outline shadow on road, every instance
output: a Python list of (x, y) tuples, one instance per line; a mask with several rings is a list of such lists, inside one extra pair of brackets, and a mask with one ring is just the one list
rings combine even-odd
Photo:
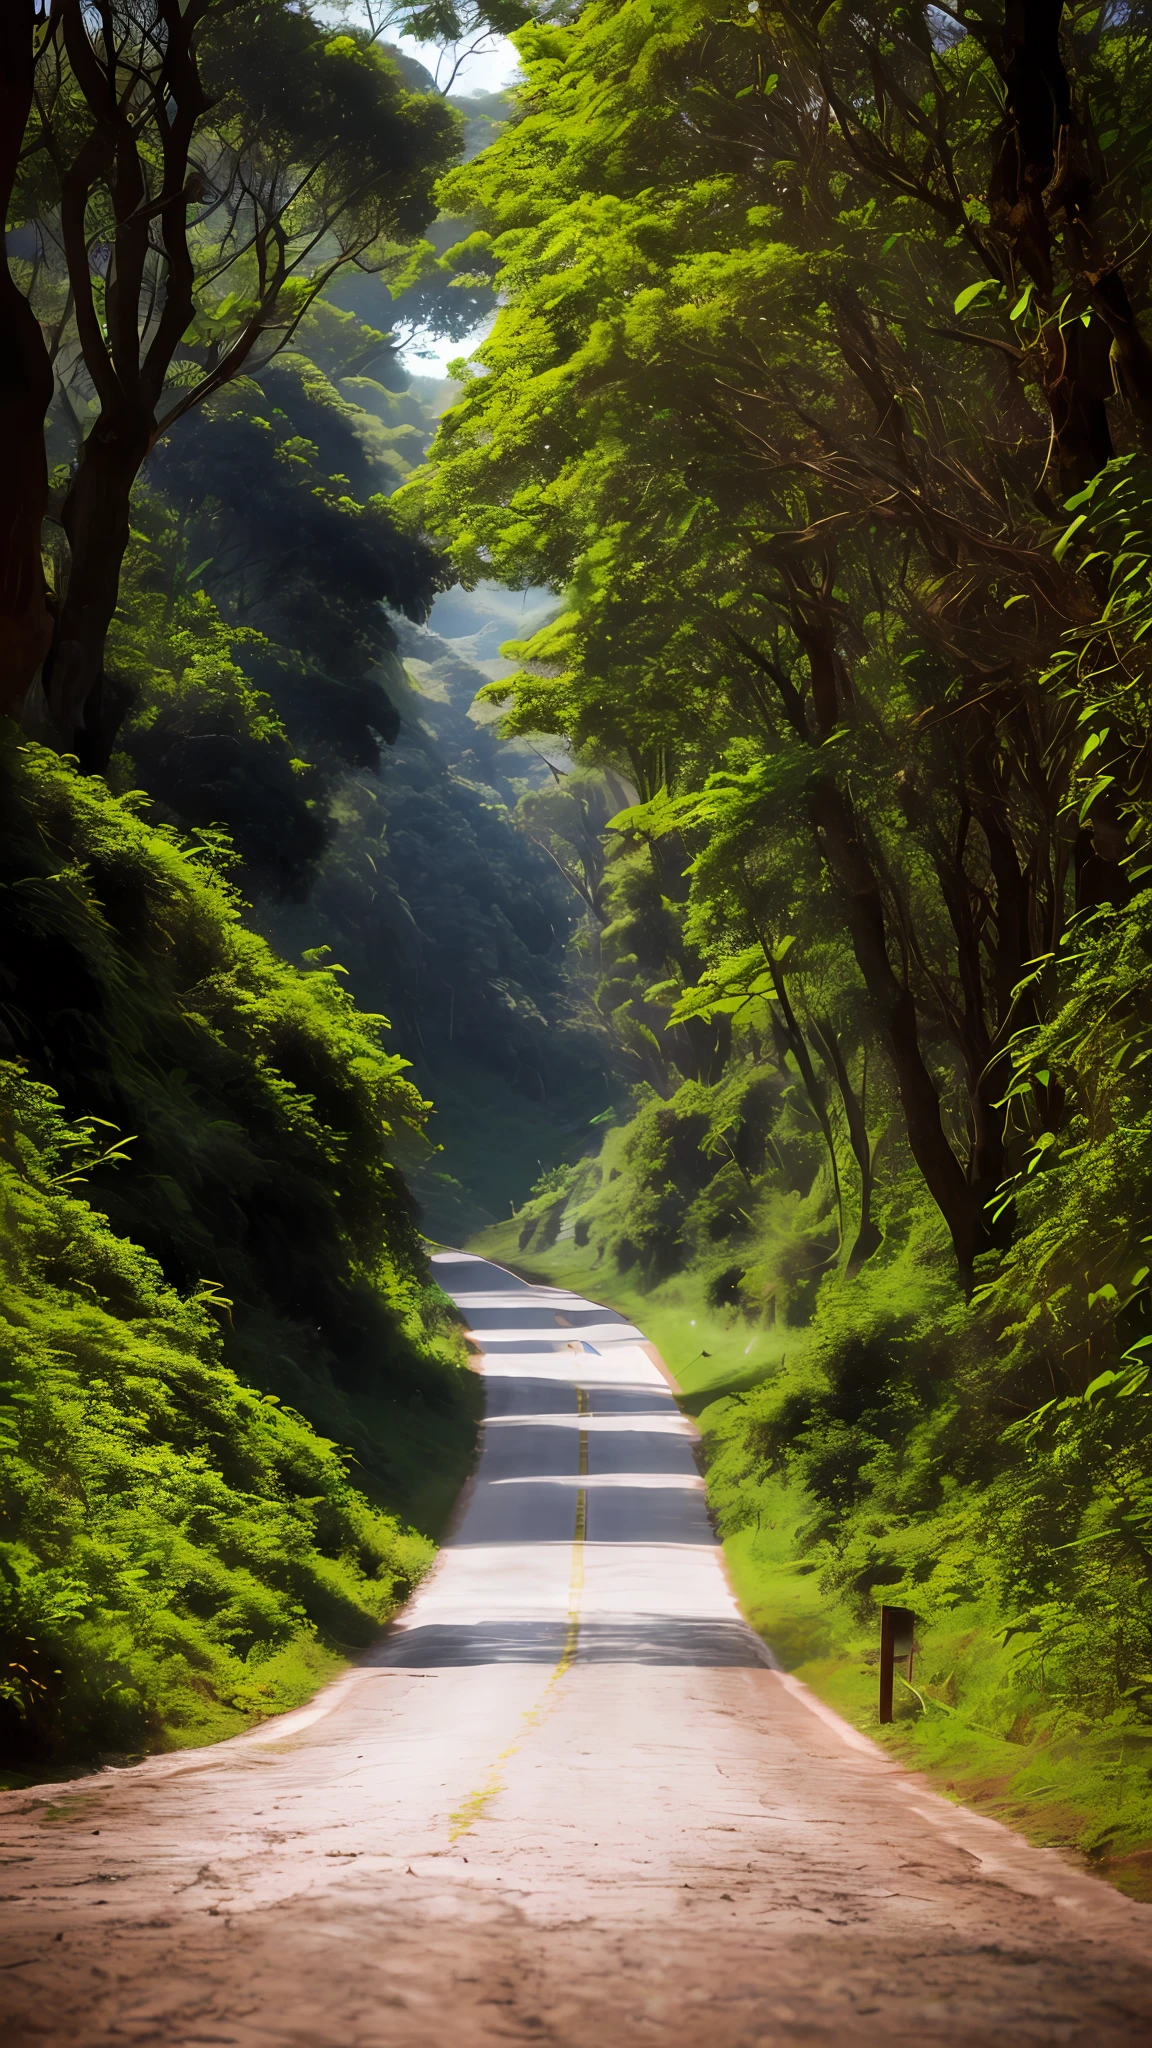
[[(577, 1648), (581, 1663), (716, 1667), (774, 1667), (772, 1655), (741, 1623), (637, 1615), (580, 1623)], [(504, 1663), (556, 1665), (569, 1644), (566, 1623), (499, 1620), (472, 1624), (441, 1624), (412, 1628), (388, 1637), (367, 1661), (372, 1665), (416, 1669)]]

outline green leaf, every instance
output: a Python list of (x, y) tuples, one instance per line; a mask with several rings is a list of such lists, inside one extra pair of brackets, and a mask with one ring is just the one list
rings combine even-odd
[(1058, 1143), (1054, 1133), (1046, 1131), (1040, 1134), (1031, 1149), (1031, 1153), (1026, 1171), (1030, 1177), (1042, 1164), (1046, 1155)]
[(1102, 774), (1093, 779), (1080, 804), (1077, 816), (1079, 825), (1083, 826), (1092, 806), (1100, 795), (1113, 784), (1114, 778), (1108, 774)]
[(1081, 512), (1071, 523), (1060, 538), (1053, 549), (1054, 559), (1058, 562), (1062, 561), (1079, 529), (1086, 523), (1087, 515)]
[(997, 279), (988, 278), (964, 289), (956, 296), (953, 306), (954, 314), (960, 314), (982, 294), (989, 289), (998, 289)]

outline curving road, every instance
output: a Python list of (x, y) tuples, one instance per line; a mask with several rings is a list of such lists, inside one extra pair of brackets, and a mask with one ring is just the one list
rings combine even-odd
[(304, 1709), (221, 1746), (0, 1799), (0, 2010), (10, 2042), (234, 2044), (247, 2048), (455, 2048), (510, 2042), (733, 2048), (797, 2043), (1104, 2044), (1152, 2041), (1152, 1912), (925, 1789), (779, 1671), (739, 1617), (707, 1519), (691, 1431), (639, 1332), (606, 1310), (563, 1291), (530, 1286), (482, 1260), (444, 1252), (435, 1264), (481, 1344), (489, 1407), (479, 1470), (434, 1574), (372, 1656)]

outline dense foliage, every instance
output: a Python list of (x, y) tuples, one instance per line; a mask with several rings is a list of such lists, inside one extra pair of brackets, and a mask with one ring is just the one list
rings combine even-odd
[[(457, 1237), (501, 1211), (605, 1101), (596, 1021), (578, 1020), (560, 966), (577, 908), (545, 845), (511, 821), (519, 794), (549, 772), (529, 749), (502, 746), (468, 710), (485, 677), (455, 646), (417, 625), (446, 570), (394, 521), (389, 495), (424, 454), (435, 424), (425, 391), (389, 388), (370, 369), (401, 383), (379, 328), (324, 298), (301, 324), (293, 349), (208, 404), (158, 451), (136, 496), (121, 608), (111, 630), (108, 667), (128, 708), (109, 771), (114, 787), (148, 790), (157, 816), (185, 830), (225, 828), (239, 857), (236, 878), (276, 945), (294, 959), (326, 959), (369, 1010), (386, 1015), (437, 1115), (431, 1133), (450, 1153), (418, 1176), (427, 1221), (434, 1234)], [(381, 318), (393, 311), (377, 286)]]
[(0, 1170), (4, 1307), (0, 1328), (6, 1539), (0, 1547), (0, 1628), (4, 1653), (0, 1716), (5, 1766), (140, 1748), (159, 1739), (209, 1738), (304, 1697), (342, 1649), (365, 1643), (426, 1565), (432, 1546), (371, 1505), (352, 1487), (342, 1455), (275, 1395), (248, 1387), (222, 1362), (219, 1291), (178, 1294), (155, 1265), (82, 1198), (86, 1170), (108, 1145), (96, 1121), (67, 1125), (52, 1094), (9, 1063), (0, 1070)]
[(604, 1107), (604, 1037), (564, 970), (564, 950), (578, 907), (544, 850), (513, 823), (525, 764), (468, 717), (468, 705), (483, 677), (431, 633), (412, 636), (411, 670), (421, 689), (389, 679), (401, 725), (376, 774), (361, 773), (343, 783), (335, 799), (332, 837), (307, 900), (282, 903), (268, 914), (268, 929), (289, 957), (324, 957), (339, 964), (358, 1000), (389, 1015), (397, 1041), (411, 1051), (413, 1076), (434, 1104), (427, 1134), (440, 1147), (413, 1182), (429, 1234), (457, 1243), (522, 1197), (541, 1169), (583, 1138), (589, 1119)]
[(416, 1143), (424, 1106), (393, 1055), (329, 973), (287, 968), (245, 924), (209, 843), (187, 844), (44, 749), (8, 746), (3, 763), (3, 1078), (4, 1618), (8, 1759), (130, 1746), (228, 1725), (221, 1710), (265, 1711), (307, 1691), (332, 1651), (361, 1642), (427, 1558), (428, 1548), (351, 1488), (342, 1458), (304, 1417), (355, 1446), (362, 1487), (423, 1519), (421, 1463), (466, 1459), (470, 1433), (447, 1329), (431, 1297), (395, 1153)]
[(1030, 1647), (1029, 1711), (1142, 1712), (1152, 1655), (1148, 1138), (1146, 800), (1152, 355), (1147, 341), (1150, 36), (1143, 7), (825, 9), (705, 8), (693, 0), (594, 0), (572, 24), (527, 27), (518, 121), (445, 189), (485, 236), (504, 308), (405, 503), (468, 576), (552, 584), (564, 610), (516, 650), (521, 672), (490, 687), (510, 733), (564, 735), (581, 766), (572, 795), (606, 775), (624, 794), (590, 858), (586, 806), (555, 821), (592, 928), (600, 1007), (637, 1109), (601, 1157), (543, 1183), (519, 1233), (527, 1252), (568, 1230), (648, 1287), (691, 1269), (717, 1306), (776, 1332), (773, 1368), (721, 1416), (717, 1498), (734, 1527), (773, 1472), (801, 1478), (810, 1506), (804, 1541), (862, 1612), (887, 1588), (928, 1618), (977, 1600)]
[[(450, 1310), (430, 1282), (404, 1171), (428, 1162), (427, 1105), (378, 1014), (361, 1008), (319, 956), (288, 966), (259, 932), (247, 895), (273, 900), (305, 891), (330, 837), (333, 792), (351, 764), (370, 771), (400, 723), (384, 682), (398, 643), (391, 616), (422, 619), (444, 574), (433, 551), (398, 528), (385, 502), (424, 410), (364, 375), (395, 376), (395, 340), (322, 295), (352, 261), (386, 315), (406, 288), (424, 319), (458, 316), (438, 251), (421, 241), (435, 173), (457, 151), (464, 126), (419, 67), (280, 5), (87, 9), (6, 9), (0, 39), (4, 188), (11, 228), (0, 269), (5, 466), (0, 564), (0, 693), (23, 723), (0, 734), (0, 1340), (4, 1425), (0, 1488), (0, 1765), (29, 1769), (223, 1733), (297, 1699), (371, 1634), (424, 1568), (471, 1455), (475, 1404)], [(343, 397), (332, 380), (351, 372), (375, 411)]]
[[(48, 727), (93, 765), (106, 763), (121, 709), (105, 682), (103, 656), (129, 537), (131, 491), (148, 453), (170, 429), (254, 364), (281, 349), (327, 283), (351, 262), (398, 284), (414, 280), (435, 255), (419, 236), (432, 211), (432, 182), (458, 151), (461, 123), (441, 95), (408, 88), (399, 64), (369, 37), (332, 33), (285, 0), (177, 7), (164, 0), (92, 11), (70, 0), (41, 11), (18, 4), (5, 28), (6, 150), (0, 169), (5, 210), (23, 230), (5, 257), (0, 322), (9, 369), (6, 404), (16, 457), (4, 487), (10, 565), (0, 644), (0, 709), (17, 713), (32, 688)], [(67, 574), (45, 591), (37, 557), (47, 494), (43, 425), (56, 382), (70, 416), (77, 452), (62, 489), (58, 518), (67, 541)]]

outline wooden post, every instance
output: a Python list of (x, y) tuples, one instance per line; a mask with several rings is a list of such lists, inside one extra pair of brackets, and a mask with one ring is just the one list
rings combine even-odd
[(893, 1721), (893, 1689), (894, 1667), (897, 1659), (906, 1663), (906, 1676), (910, 1684), (913, 1668), (915, 1616), (906, 1608), (881, 1605), (880, 1673), (879, 1678), (879, 1720), (882, 1725)]

